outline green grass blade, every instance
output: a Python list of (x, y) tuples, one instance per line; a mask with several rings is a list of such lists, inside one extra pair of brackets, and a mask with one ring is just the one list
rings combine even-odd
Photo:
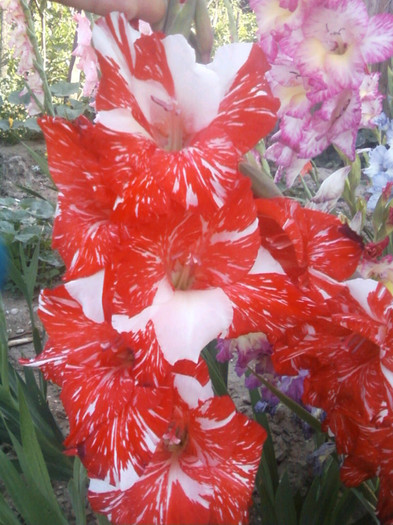
[(249, 390), (250, 399), (253, 409), (254, 419), (267, 431), (267, 438), (263, 446), (263, 452), (262, 457), (264, 460), (263, 477), (264, 481), (269, 480), (271, 487), (270, 493), (273, 501), (274, 501), (274, 496), (279, 482), (279, 478), (273, 442), (271, 433), (267, 417), (265, 413), (255, 411), (254, 408), (257, 403), (261, 398), (258, 389)]
[(1, 449), (0, 450), (0, 476), (8, 493), (12, 499), (13, 503), (20, 514), (25, 518), (31, 514), (29, 507), (29, 501), (26, 497), (26, 486), (17, 470)]
[(42, 173), (46, 175), (49, 178), (53, 184), (54, 187), (55, 185), (51, 176), (48, 164), (46, 157), (42, 154), (35, 151), (26, 144), (27, 143), (22, 142), (23, 146), (26, 148), (33, 159), (36, 162), (40, 169)]
[(5, 316), (4, 311), (4, 306), (1, 294), (0, 295), (0, 379), (1, 383), (6, 390), (9, 390), (9, 375), (10, 377), (8, 354), (8, 350), (7, 329)]
[(26, 382), (19, 378), (19, 384), (22, 389), (26, 399), (30, 413), (35, 424), (40, 430), (57, 444), (58, 448), (62, 448), (62, 444), (64, 437), (56, 422), (50, 409), (47, 403), (46, 398), (37, 384), (32, 368), (25, 367), (24, 370)]
[(210, 378), (212, 382), (215, 394), (219, 396), (228, 394), (225, 378), (223, 376), (223, 370), (220, 366), (215, 357), (216, 353), (214, 342), (206, 346), (202, 351), (202, 356), (208, 366)]
[(1, 493), (0, 494), (0, 525), (21, 525), (21, 523), (17, 517), (16, 517), (14, 512), (9, 506), (4, 499)]
[(316, 515), (318, 507), (318, 498), (320, 486), (320, 477), (315, 477), (311, 485), (303, 502), (300, 515), (299, 521), (299, 525), (319, 525), (316, 519)]
[(53, 523), (63, 524), (67, 523), (62, 514), (52, 487), (49, 475), (33, 424), (22, 389), (20, 387), (19, 392), (20, 416), (21, 438), (23, 453), (26, 460), (24, 466), (24, 473), (27, 479), (32, 485), (37, 487), (44, 497), (45, 501), (47, 502), (48, 516), (53, 516)]
[(262, 525), (282, 525), (278, 521), (275, 512), (274, 504), (269, 495), (267, 491), (265, 486), (261, 484), (259, 487), (258, 492), (260, 499), (261, 515)]
[(7, 261), (8, 273), (9, 277), (14, 283), (17, 288), (27, 300), (28, 293), (25, 281), (22, 274), (14, 263), (12, 258), (8, 257)]
[(74, 512), (76, 521), (76, 525), (86, 525), (86, 503), (87, 481), (87, 477), (85, 468), (78, 458), (74, 459), (73, 476), (68, 485), (68, 489), (70, 496), (71, 502)]
[(372, 522), (378, 525), (380, 523), (377, 517), (376, 518), (375, 508), (373, 504), (371, 503), (367, 497), (365, 497), (364, 490), (365, 489), (364, 484), (363, 484), (356, 488), (353, 488), (352, 490), (357, 499), (361, 502), (363, 506), (367, 511), (369, 515), (368, 517), (369, 521), (371, 517)]
[(40, 248), (39, 244), (37, 244), (34, 250), (30, 260), (30, 264), (27, 264), (26, 257), (22, 245), (19, 246), (20, 250), (20, 258), (22, 267), (23, 277), (26, 286), (28, 303), (31, 305), (33, 300), (34, 291), (36, 283), (38, 271), (39, 254)]
[(297, 518), (295, 504), (293, 495), (292, 490), (290, 486), (288, 476), (286, 471), (281, 479), (277, 489), (275, 500), (275, 510), (278, 521), (279, 524), (292, 525), (297, 525)]
[[(20, 474), (0, 449), (0, 475), (8, 493), (12, 499), (13, 503), (28, 525), (67, 525), (67, 522), (61, 513), (59, 507), (57, 511), (42, 493), (39, 486), (35, 483), (30, 481), (25, 482)], [(17, 446), (15, 448), (18, 455), (18, 460), (26, 467), (26, 458), (24, 455), (22, 447), (16, 442)]]
[(321, 480), (321, 487), (320, 489), (318, 510), (317, 514), (318, 518), (318, 523), (322, 525), (328, 525), (331, 521), (334, 510), (338, 500), (340, 489), (342, 485), (340, 479), (338, 463), (334, 459), (329, 458)]
[[(39, 447), (44, 453), (45, 460), (44, 465), (49, 468), (52, 478), (57, 479), (68, 480), (72, 475), (72, 459), (63, 454), (62, 436), (58, 429), (48, 424), (42, 415), (42, 407), (40, 413), (33, 405), (29, 403), (29, 408), (27, 412), (29, 416), (29, 427), (25, 434), (27, 440), (32, 427)], [(20, 382), (19, 389), (19, 396), (22, 391), (23, 402), (26, 406), (29, 393), (24, 384)], [(49, 413), (49, 409), (45, 403), (46, 409)], [(50, 413), (50, 418), (54, 417)]]
[(332, 525), (340, 525), (348, 523), (351, 523), (351, 519), (353, 520), (354, 509), (357, 507), (358, 502), (356, 497), (351, 489), (345, 488), (343, 492), (335, 509), (334, 514), (331, 521)]

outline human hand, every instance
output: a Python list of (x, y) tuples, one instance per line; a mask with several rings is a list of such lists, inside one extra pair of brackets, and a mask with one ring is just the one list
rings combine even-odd
[(125, 14), (129, 21), (136, 18), (141, 19), (151, 24), (157, 23), (165, 16), (167, 5), (167, 0), (56, 0), (64, 5), (87, 11), (99, 15), (105, 15), (113, 11), (117, 11)]

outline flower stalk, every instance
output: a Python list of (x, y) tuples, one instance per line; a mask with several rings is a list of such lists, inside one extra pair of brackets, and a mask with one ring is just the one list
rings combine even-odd
[(261, 375), (255, 372), (250, 366), (246, 368), (267, 388), (286, 406), (293, 412), (301, 419), (307, 423), (313, 429), (318, 432), (322, 432), (321, 423), (304, 408), (288, 396), (284, 394)]
[[(46, 74), (44, 65), (39, 48), (34, 28), (34, 24), (29, 6), (26, 0), (19, 0), (26, 20), (26, 32), (33, 49), (34, 55), (33, 64), (40, 77), (44, 94), (44, 102), (43, 107), (40, 103), (39, 106), (42, 110), (53, 117), (55, 114), (52, 102), (52, 98)], [(36, 102), (38, 100), (34, 97)]]

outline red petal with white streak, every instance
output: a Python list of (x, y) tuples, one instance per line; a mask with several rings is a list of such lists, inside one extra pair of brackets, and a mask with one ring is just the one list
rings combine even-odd
[[(97, 490), (96, 483), (90, 485), (90, 489), (88, 495), (90, 503), (94, 511), (107, 516), (112, 523), (119, 524), (150, 525), (154, 523), (169, 523), (173, 525), (204, 525), (209, 523), (209, 504), (207, 494), (209, 488), (208, 479), (204, 480), (203, 469), (199, 468), (200, 472), (197, 479), (188, 476), (176, 462), (171, 463), (167, 456), (160, 457), (157, 452), (153, 463), (149, 465), (141, 479), (129, 491), (110, 490), (110, 486), (105, 493)], [(192, 459), (189, 466), (193, 466)]]
[(168, 424), (172, 409), (172, 401), (171, 390), (167, 388), (151, 388), (139, 386), (132, 379), (132, 372), (123, 367), (90, 368), (76, 367), (67, 374), (61, 397), (70, 422), (70, 433), (64, 443), (67, 448), (75, 449), (86, 468), (89, 476), (103, 479), (108, 483), (117, 485), (123, 490), (132, 486), (143, 472), (150, 460)]
[(140, 232), (132, 244), (126, 245), (113, 258), (113, 264), (105, 271), (104, 294), (107, 303), (105, 306), (108, 314), (119, 314), (131, 317), (139, 313), (145, 308), (151, 305), (156, 294), (160, 282), (165, 276), (165, 267), (160, 256), (160, 235), (158, 231), (154, 231), (152, 223), (152, 229), (140, 227)]
[(130, 122), (130, 132), (137, 132), (149, 136), (150, 127), (132, 91), (135, 54), (134, 43), (141, 35), (133, 29), (124, 16), (120, 16), (117, 12), (100, 19), (94, 27), (93, 36), (93, 43), (97, 54), (102, 75), (100, 81), (96, 99), (96, 107), (97, 111), (125, 108), (129, 111), (130, 121), (134, 123), (134, 128)]
[[(97, 121), (114, 130), (134, 134), (144, 141), (147, 149), (156, 145), (156, 150), (150, 157), (149, 171), (166, 192), (188, 209), (196, 206), (208, 209), (220, 208), (242, 177), (236, 170), (240, 156), (271, 130), (275, 124), (278, 101), (272, 97), (265, 76), (268, 65), (259, 47), (238, 44), (226, 47), (218, 60), (209, 66), (196, 65), (194, 52), (182, 36), (172, 35), (161, 40), (157, 35), (141, 36), (129, 27), (126, 17), (113, 13), (99, 21), (92, 34), (100, 62), (102, 75), (96, 103), (98, 111)], [(172, 144), (174, 118), (182, 139)], [(233, 56), (235, 65), (223, 66), (223, 59)], [(170, 134), (169, 145), (174, 151), (166, 151)]]
[(275, 199), (258, 199), (257, 203), (262, 243), (280, 263), (291, 278), (307, 284), (307, 280), (312, 280), (312, 274), (308, 274), (311, 268), (339, 281), (349, 278), (354, 273), (362, 253), (362, 243), (359, 237), (332, 215), (314, 210), (304, 209), (294, 200), (285, 198), (277, 198)]
[[(277, 121), (277, 114), (280, 104), (279, 100), (273, 97), (270, 87), (265, 76), (270, 67), (262, 50), (258, 45), (253, 44), (247, 58), (236, 74), (220, 105), (217, 116), (208, 128), (198, 136), (198, 140), (202, 142), (204, 136), (212, 136), (219, 130), (225, 132), (232, 143), (240, 154), (247, 152), (262, 138), (272, 131)], [(219, 50), (221, 60), (230, 61), (232, 52), (231, 46), (226, 46)], [(217, 59), (215, 59), (210, 67), (215, 68)]]
[(219, 287), (238, 280), (250, 270), (257, 256), (260, 240), (253, 199), (248, 181), (241, 185), (224, 207), (212, 214), (199, 214), (191, 212), (177, 211), (147, 225), (142, 225), (134, 231), (129, 244), (123, 243), (125, 248), (113, 257), (113, 265), (106, 270), (105, 295), (111, 298), (112, 313), (133, 316), (152, 304), (160, 283), (164, 278), (176, 286), (175, 274), (180, 272), (182, 268), (187, 268), (190, 274), (186, 290), (200, 290)]
[(47, 142), (49, 165), (53, 179), (59, 190), (58, 207), (53, 229), (53, 247), (57, 249), (63, 258), (67, 268), (66, 278), (70, 279), (94, 273), (106, 265), (124, 238), (128, 236), (126, 224), (136, 217), (143, 220), (149, 220), (152, 216), (167, 212), (169, 205), (168, 200), (153, 178), (146, 170), (136, 171), (134, 158), (147, 162), (146, 146), (138, 157), (138, 141), (130, 135), (123, 134), (116, 137), (111, 131), (99, 126), (95, 126), (82, 117), (72, 124), (60, 119), (52, 119), (47, 117), (40, 120)]
[[(247, 521), (255, 475), (257, 471), (263, 443), (266, 437), (266, 433), (261, 427), (237, 412), (233, 415), (233, 404), (229, 397), (223, 395), (218, 403), (214, 398), (202, 405), (196, 416), (196, 420), (195, 437), (197, 441), (197, 431), (201, 432), (198, 437), (208, 445), (202, 452), (210, 466), (211, 481), (214, 493), (211, 498), (211, 523), (233, 524)], [(226, 460), (222, 462), (223, 454), (223, 442), (228, 448), (225, 452)], [(216, 462), (220, 462), (219, 467), (215, 468)]]
[(250, 188), (249, 179), (239, 186), (238, 190), (233, 192), (223, 207), (214, 214), (203, 216), (203, 230), (201, 234), (204, 244), (199, 256), (202, 264), (196, 272), (195, 288), (203, 287), (203, 283), (209, 283), (209, 286), (222, 286), (241, 279), (253, 266), (256, 259), (260, 245), (260, 237), (256, 215), (255, 203)]
[(313, 314), (315, 307), (311, 302), (286, 276), (275, 273), (247, 275), (240, 281), (223, 288), (234, 305), (234, 317), (233, 322), (226, 337), (234, 338), (252, 332), (263, 331), (270, 337), (278, 335), (286, 328), (302, 319), (306, 319)]
[(155, 175), (159, 184), (179, 203), (187, 209), (198, 207), (202, 210), (213, 210), (222, 206), (230, 195), (236, 188), (238, 181), (244, 178), (237, 170), (239, 159), (233, 144), (226, 134), (218, 132), (204, 141), (198, 141), (178, 151), (164, 151), (157, 148), (151, 159), (151, 170)]
[[(120, 233), (119, 226), (110, 222), (111, 208), (116, 197), (109, 185), (104, 184), (100, 162), (95, 148), (91, 148), (90, 140), (95, 137), (98, 143), (95, 147), (102, 143), (103, 137), (96, 133), (96, 129), (83, 119), (74, 124), (58, 119), (43, 118), (41, 122), (48, 148), (49, 165), (53, 179), (59, 190), (58, 206), (53, 231), (53, 247), (58, 250), (67, 267), (66, 278), (94, 273), (104, 266), (119, 243)], [(84, 144), (84, 138), (88, 139), (88, 143)]]
[(63, 285), (53, 290), (45, 290), (41, 293), (38, 313), (49, 336), (43, 352), (29, 363), (40, 366), (46, 378), (60, 384), (62, 383), (64, 370), (68, 362), (74, 360), (78, 363), (84, 355), (90, 356), (95, 353), (99, 355), (103, 348), (109, 348), (117, 343), (119, 336), (108, 323), (96, 323), (84, 315), (81, 305), (71, 297)]
[(113, 523), (131, 523), (140, 524), (163, 523), (179, 524), (214, 523), (231, 524), (240, 522), (246, 517), (261, 451), (261, 447), (266, 435), (261, 427), (235, 411), (233, 403), (228, 396), (208, 400), (198, 408), (190, 411), (182, 406), (183, 421), (187, 423), (187, 439), (181, 449), (172, 452), (162, 443), (141, 478), (127, 491), (116, 490), (104, 492), (94, 491), (95, 482), (90, 487), (89, 498), (93, 508), (97, 511), (108, 515)]
[(144, 332), (120, 336), (107, 322), (98, 323), (88, 318), (84, 315), (82, 307), (67, 291), (65, 286), (61, 286), (53, 290), (45, 290), (40, 297), (39, 315), (49, 336), (48, 341), (43, 352), (29, 363), (41, 367), (47, 378), (62, 384), (67, 370), (76, 367), (86, 367), (86, 371), (91, 367), (109, 366), (118, 367), (132, 355), (133, 365), (133, 379), (142, 384), (156, 385), (161, 383), (168, 371), (160, 351), (152, 336), (152, 325), (147, 325)]
[(380, 487), (378, 495), (377, 515), (378, 517), (384, 525), (393, 525), (393, 466), (391, 461), (389, 467), (385, 473), (384, 469), (380, 475)]

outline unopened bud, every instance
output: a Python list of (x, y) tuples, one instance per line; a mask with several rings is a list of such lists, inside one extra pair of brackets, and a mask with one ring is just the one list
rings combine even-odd
[(350, 166), (346, 166), (337, 170), (324, 180), (318, 191), (307, 206), (312, 209), (317, 209), (326, 212), (330, 212), (335, 207), (344, 190), (344, 185), (351, 167)]
[(197, 3), (195, 13), (195, 22), (197, 46), (200, 56), (201, 62), (206, 63), (210, 62), (213, 43), (213, 32), (207, 7), (205, 0), (197, 0)]

